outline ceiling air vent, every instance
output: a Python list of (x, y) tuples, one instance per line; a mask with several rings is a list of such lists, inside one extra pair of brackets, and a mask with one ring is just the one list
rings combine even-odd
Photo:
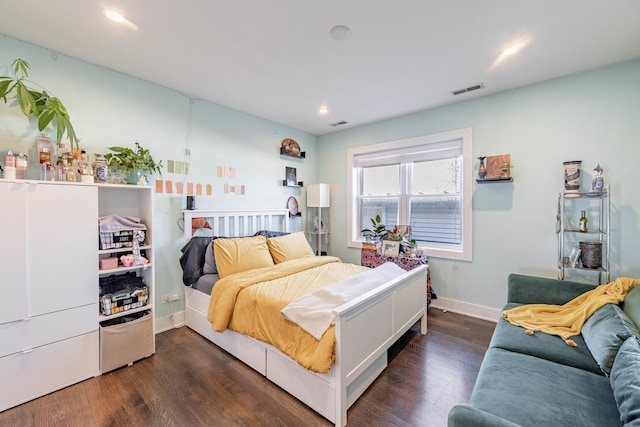
[(482, 83), (476, 85), (461, 89), (453, 91), (452, 92), (453, 95), (458, 95), (472, 91), (476, 90), (481, 89), (484, 87)]
[(347, 124), (349, 122), (343, 121), (338, 121), (340, 122), (331, 123), (330, 126), (335, 127)]

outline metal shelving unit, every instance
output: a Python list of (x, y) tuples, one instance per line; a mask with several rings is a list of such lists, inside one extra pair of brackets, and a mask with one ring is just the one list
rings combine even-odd
[[(558, 241), (558, 278), (564, 280), (567, 275), (585, 275), (596, 276), (598, 284), (608, 283), (610, 279), (610, 191), (608, 186), (600, 193), (591, 192), (571, 193), (560, 192), (559, 196)], [(597, 268), (589, 268), (582, 266), (580, 259), (573, 265), (571, 258), (571, 252), (578, 249), (580, 242), (601, 242), (602, 254), (601, 266)], [(581, 210), (587, 211), (588, 224), (586, 232), (580, 231), (578, 226)]]

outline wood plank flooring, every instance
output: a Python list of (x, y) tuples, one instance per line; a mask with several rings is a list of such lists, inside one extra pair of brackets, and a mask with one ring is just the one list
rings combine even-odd
[[(279, 426), (328, 426), (332, 425), (303, 404), (239, 361), (184, 326), (156, 336), (156, 354), (132, 365), (83, 382), (0, 413), (0, 426)], [(429, 334), (421, 336), (417, 325), (407, 332), (389, 352), (389, 366), (348, 412), (348, 426), (445, 426), (450, 407), (468, 400), (495, 324), (457, 314), (429, 308)]]

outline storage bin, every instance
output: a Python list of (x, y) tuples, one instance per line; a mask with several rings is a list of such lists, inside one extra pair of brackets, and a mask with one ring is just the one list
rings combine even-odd
[(136, 275), (136, 272), (130, 272), (123, 274), (116, 274), (105, 277), (99, 279), (100, 294), (100, 311), (103, 315), (108, 316), (135, 308), (142, 307), (149, 303), (149, 289), (146, 285), (143, 278)]
[(110, 232), (100, 232), (100, 249), (103, 250), (109, 249), (130, 248), (133, 246), (133, 230), (120, 230), (122, 231)]
[(100, 259), (100, 267), (98, 267), (102, 270), (110, 269), (114, 269), (118, 267), (118, 258), (116, 257), (110, 257), (108, 258), (104, 258)]
[(100, 308), (103, 315), (108, 316), (132, 309), (145, 306), (147, 304), (149, 296), (149, 290), (147, 286), (130, 290), (123, 290), (116, 294), (106, 294), (101, 297), (100, 302)]
[(103, 373), (131, 364), (136, 361), (149, 356), (155, 352), (154, 344), (153, 325), (153, 317), (149, 311), (136, 313), (130, 316), (125, 316), (100, 323), (100, 371)]
[(126, 248), (132, 248), (134, 245), (134, 240), (140, 244), (144, 243), (145, 237), (146, 226), (135, 219), (114, 214), (105, 216), (99, 218), (99, 226), (100, 248), (102, 250)]

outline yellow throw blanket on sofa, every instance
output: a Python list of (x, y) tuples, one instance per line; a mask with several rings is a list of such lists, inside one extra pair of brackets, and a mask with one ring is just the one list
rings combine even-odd
[(563, 305), (537, 304), (528, 304), (513, 308), (502, 312), (502, 317), (514, 325), (526, 328), (529, 334), (533, 331), (539, 331), (554, 335), (558, 335), (570, 345), (576, 345), (573, 341), (568, 339), (569, 337), (579, 335), (583, 324), (597, 309), (608, 303), (618, 304), (624, 299), (628, 291), (640, 283), (640, 279), (619, 278), (607, 284), (601, 285), (590, 291), (584, 293)]

